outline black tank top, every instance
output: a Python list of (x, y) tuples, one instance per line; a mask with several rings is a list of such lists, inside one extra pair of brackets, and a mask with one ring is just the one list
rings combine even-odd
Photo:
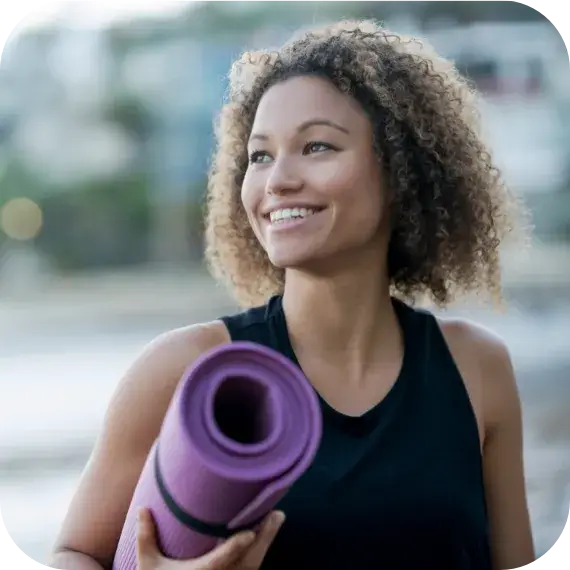
[[(477, 424), (467, 391), (435, 317), (427, 311), (414, 308), (394, 299), (393, 303), (404, 337), (404, 359), (398, 379), (388, 394), (379, 404), (359, 417), (346, 416), (334, 409), (319, 395), (324, 420), (322, 441), (314, 462), (277, 506), (288, 515), (262, 566), (262, 570), (491, 570), (480, 445)], [(278, 351), (299, 366), (289, 338), (281, 296), (274, 296), (266, 305), (222, 318), (233, 341), (252, 341)]]

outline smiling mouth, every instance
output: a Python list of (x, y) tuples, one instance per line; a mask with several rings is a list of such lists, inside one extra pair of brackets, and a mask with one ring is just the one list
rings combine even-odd
[(265, 217), (272, 225), (276, 225), (288, 222), (300, 220), (308, 218), (324, 210), (324, 207), (314, 207), (310, 208), (301, 207), (297, 208), (290, 208), (275, 210), (266, 215)]

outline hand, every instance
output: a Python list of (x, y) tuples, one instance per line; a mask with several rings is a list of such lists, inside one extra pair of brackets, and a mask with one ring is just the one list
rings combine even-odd
[(264, 520), (257, 535), (252, 531), (246, 531), (238, 533), (202, 557), (188, 560), (175, 560), (167, 558), (161, 553), (157, 545), (155, 525), (149, 510), (143, 509), (139, 513), (139, 521), (137, 527), (137, 570), (259, 570), (268, 550), (284, 521), (284, 514), (280, 512), (272, 512)]

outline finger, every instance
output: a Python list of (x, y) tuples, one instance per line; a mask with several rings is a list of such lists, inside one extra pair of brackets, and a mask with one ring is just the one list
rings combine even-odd
[(151, 513), (146, 509), (140, 509), (137, 518), (137, 554), (138, 566), (140, 570), (144, 570), (148, 563), (155, 562), (162, 557), (156, 543), (156, 528)]
[(256, 535), (251, 531), (247, 531), (236, 534), (204, 556), (200, 560), (200, 568), (204, 568), (208, 570), (226, 570), (242, 558), (255, 541)]
[(256, 539), (254, 543), (245, 556), (243, 563), (244, 567), (249, 568), (256, 569), (260, 567), (269, 549), (285, 520), (285, 516), (283, 512), (279, 511), (274, 511), (264, 521)]

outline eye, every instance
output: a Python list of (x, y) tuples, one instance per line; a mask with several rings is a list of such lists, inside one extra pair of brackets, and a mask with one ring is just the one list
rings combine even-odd
[(257, 164), (265, 162), (267, 162), (268, 161), (264, 159), (269, 159), (270, 161), (270, 157), (266, 152), (262, 151), (255, 151), (250, 154), (249, 161), (252, 164)]
[(312, 153), (317, 153), (322, 152), (328, 150), (336, 150), (330, 145), (326, 143), (318, 141), (314, 141), (307, 144), (304, 151), (305, 154)]

